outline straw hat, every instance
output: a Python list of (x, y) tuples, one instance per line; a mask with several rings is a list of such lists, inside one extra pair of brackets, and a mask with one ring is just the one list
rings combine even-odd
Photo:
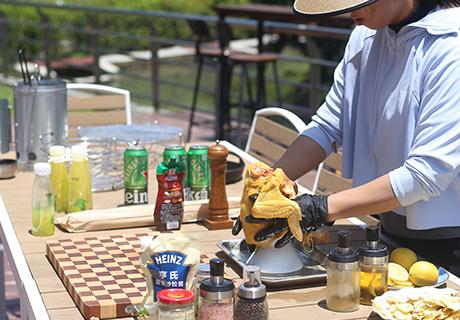
[(294, 7), (295, 13), (312, 16), (331, 16), (340, 14), (352, 11), (368, 5), (378, 0), (295, 0)]

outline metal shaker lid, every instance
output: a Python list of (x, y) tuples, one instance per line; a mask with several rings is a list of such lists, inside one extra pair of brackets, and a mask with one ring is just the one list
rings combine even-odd
[(355, 250), (351, 249), (351, 232), (347, 230), (343, 230), (338, 232), (339, 246), (330, 251), (328, 258), (331, 261), (342, 263), (351, 263), (359, 261), (359, 257)]
[(266, 285), (262, 284), (261, 279), (260, 268), (256, 266), (246, 266), (244, 269), (244, 277), (246, 281), (239, 286), (238, 296), (245, 299), (257, 299), (262, 298), (266, 296)]
[[(232, 281), (224, 278), (224, 262), (222, 259), (214, 258), (210, 260), (210, 278), (206, 279), (201, 283), (200, 288), (200, 295), (204, 297), (208, 297), (214, 300), (225, 298), (233, 296), (234, 289), (234, 285)], [(217, 294), (211, 294), (215, 292)]]
[(358, 252), (361, 257), (372, 257), (374, 258), (387, 257), (389, 254), (387, 247), (379, 243), (379, 225), (373, 226), (366, 226), (366, 246), (358, 248)]

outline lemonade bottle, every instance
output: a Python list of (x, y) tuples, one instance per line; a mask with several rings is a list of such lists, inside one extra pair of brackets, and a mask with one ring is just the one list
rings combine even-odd
[(49, 236), (53, 235), (55, 231), (54, 218), (54, 197), (50, 180), (51, 166), (47, 163), (36, 163), (34, 166), (35, 179), (34, 180), (32, 195), (32, 234), (36, 236)]
[(70, 167), (69, 178), (68, 212), (77, 212), (92, 209), (92, 182), (87, 157), (87, 152), (85, 147), (78, 145), (71, 147), (71, 158), (72, 162)]
[(65, 146), (55, 146), (50, 147), (49, 152), (49, 158), (51, 166), (51, 181), (55, 198), (55, 208), (57, 212), (67, 212), (68, 196), (68, 175), (67, 168), (65, 160)]

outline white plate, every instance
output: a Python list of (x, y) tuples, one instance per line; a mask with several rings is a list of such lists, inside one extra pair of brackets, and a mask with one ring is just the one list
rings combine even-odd
[[(441, 286), (445, 284), (448, 281), (449, 277), (449, 273), (442, 267), (438, 267), (439, 276), (437, 282), (433, 285), (428, 287), (436, 288)], [(403, 288), (397, 287), (393, 287), (395, 286), (388, 285), (388, 289), (391, 290), (398, 290)]]
[[(374, 299), (372, 305), (374, 313), (375, 311), (383, 320), (395, 320), (389, 311), (390, 304), (386, 302), (388, 297), (394, 297), (403, 300), (409, 296), (429, 294), (444, 295), (452, 295), (456, 293), (456, 290), (447, 288), (441, 289), (430, 287), (420, 287), (418, 288), (406, 288), (398, 290), (392, 291), (388, 291), (382, 295)], [(377, 304), (382, 307), (377, 307)]]

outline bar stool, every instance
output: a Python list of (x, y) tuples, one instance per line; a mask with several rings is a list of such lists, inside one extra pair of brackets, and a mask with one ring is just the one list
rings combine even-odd
[(206, 59), (214, 61), (220, 57), (222, 53), (218, 41), (212, 41), (211, 33), (205, 21), (199, 20), (187, 20), (188, 24), (192, 31), (195, 37), (195, 56), (197, 60), (197, 71), (195, 79), (191, 110), (189, 118), (189, 125), (188, 127), (186, 141), (189, 142), (191, 137), (191, 131), (194, 124), (195, 124), (194, 119), (199, 90), (200, 88), (201, 78), (204, 61)]
[[(252, 54), (229, 49), (229, 44), (234, 38), (233, 32), (230, 26), (226, 23), (218, 23), (217, 27), (219, 43), (216, 47), (216, 42), (208, 42), (203, 45), (203, 41), (210, 41), (212, 37), (206, 22), (199, 20), (188, 20), (189, 24), (196, 37), (195, 45), (198, 62), (198, 66), (193, 95), (187, 138), (187, 141), (190, 141), (192, 127), (194, 124), (194, 116), (196, 109), (197, 98), (199, 91), (203, 62), (204, 58), (218, 59), (223, 54), (227, 54), (232, 72), (235, 66), (241, 66), (239, 90), (238, 113), (238, 122), (237, 137), (241, 140), (241, 127), (243, 111), (246, 107), (250, 108), (253, 116), (256, 110), (256, 106), (252, 96), (252, 92), (248, 66), (262, 64), (272, 64), (273, 68), (277, 100), (279, 106), (283, 105), (282, 104), (279, 79), (277, 67), (278, 55), (269, 53), (262, 53)], [(227, 127), (231, 129), (231, 121), (230, 110), (226, 110)], [(247, 90), (248, 100), (245, 100), (244, 89), (245, 85)], [(221, 47), (225, 48), (223, 53)]]

